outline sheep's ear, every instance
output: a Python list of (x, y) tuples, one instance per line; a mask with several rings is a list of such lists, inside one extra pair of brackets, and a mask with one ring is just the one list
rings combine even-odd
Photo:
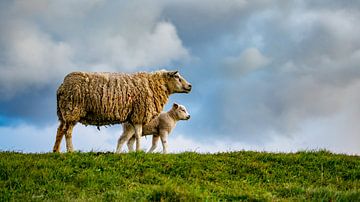
[(169, 72), (170, 77), (171, 76), (175, 76), (178, 72), (177, 70), (175, 71), (173, 71)]
[(174, 103), (173, 106), (174, 109), (176, 109), (180, 106), (176, 103)]

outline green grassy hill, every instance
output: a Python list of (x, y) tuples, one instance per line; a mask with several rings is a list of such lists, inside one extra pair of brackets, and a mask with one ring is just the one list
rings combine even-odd
[(293, 154), (278, 154), (241, 151), (237, 152), (210, 154), (201, 154), (189, 152), (169, 155), (156, 154), (134, 153), (117, 155), (110, 153), (36, 154), (28, 154), (9, 152), (0, 152), (0, 201), (27, 201), (60, 200), (97, 201), (101, 200), (110, 201), (116, 200), (131, 201), (211, 201), (218, 200), (237, 201), (241, 200), (258, 201), (308, 200), (343, 201), (360, 201), (360, 156), (335, 155), (325, 151), (311, 152), (301, 152)]

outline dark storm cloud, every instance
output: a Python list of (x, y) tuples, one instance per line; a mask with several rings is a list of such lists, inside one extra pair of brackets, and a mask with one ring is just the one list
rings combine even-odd
[(26, 122), (35, 125), (41, 126), (46, 124), (53, 123), (57, 121), (56, 112), (56, 86), (49, 86), (42, 89), (29, 90), (14, 97), (10, 99), (6, 100), (0, 100), (0, 114), (10, 120), (10, 126), (13, 119), (17, 121), (14, 123)]

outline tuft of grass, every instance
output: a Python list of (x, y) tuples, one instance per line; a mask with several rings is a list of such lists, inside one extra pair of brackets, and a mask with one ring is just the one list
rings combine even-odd
[(82, 201), (178, 201), (284, 201), (292, 200), (312, 201), (360, 201), (360, 156), (352, 156), (335, 154), (325, 151), (316, 151), (292, 153), (290, 154), (240, 151), (236, 152), (209, 154), (200, 154), (192, 152), (165, 155), (159, 154), (132, 153), (126, 154), (100, 153), (102, 152), (56, 154), (52, 153), (34, 154), (28, 154), (13, 152), (0, 152), (0, 201), (37, 201), (50, 200), (71, 201), (75, 200)]

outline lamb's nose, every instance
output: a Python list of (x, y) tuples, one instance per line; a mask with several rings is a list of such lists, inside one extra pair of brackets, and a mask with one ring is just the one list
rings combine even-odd
[(191, 116), (189, 115), (188, 114), (187, 119), (190, 119)]
[(190, 84), (188, 85), (191, 90), (192, 86), (192, 85)]

